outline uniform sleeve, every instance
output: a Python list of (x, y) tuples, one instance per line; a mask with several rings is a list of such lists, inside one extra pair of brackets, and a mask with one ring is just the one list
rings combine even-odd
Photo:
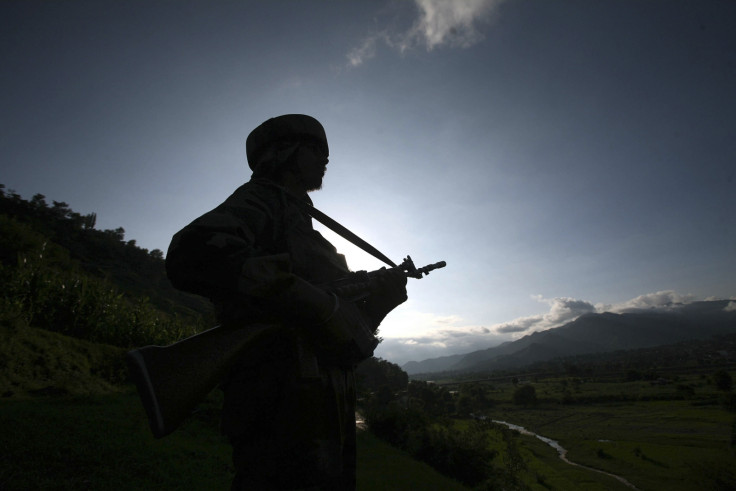
[(176, 288), (208, 297), (216, 303), (227, 303), (249, 308), (253, 318), (263, 314), (289, 321), (301, 320), (310, 325), (319, 324), (331, 316), (337, 305), (334, 296), (293, 273), (292, 260), (284, 244), (278, 244), (278, 233), (273, 232), (280, 219), (278, 200), (274, 203), (257, 196), (237, 192), (222, 205), (197, 219), (174, 236), (168, 251), (166, 261), (167, 275)]
[[(173, 285), (178, 289), (215, 299), (234, 295), (240, 288), (243, 265), (249, 260), (253, 268), (253, 258), (270, 254), (268, 249), (273, 247), (274, 210), (264, 201), (245, 192), (235, 193), (225, 203), (197, 219), (174, 235), (167, 254), (166, 263), (167, 274)], [(264, 275), (269, 273), (263, 269)]]

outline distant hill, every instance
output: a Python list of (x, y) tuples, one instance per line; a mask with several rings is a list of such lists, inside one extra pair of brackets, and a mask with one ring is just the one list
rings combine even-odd
[(516, 369), (528, 365), (561, 357), (653, 347), (694, 339), (707, 339), (717, 335), (736, 332), (736, 310), (727, 308), (730, 300), (696, 302), (672, 307), (666, 310), (643, 310), (619, 314), (611, 313), (587, 314), (560, 327), (534, 333), (512, 342), (508, 342), (495, 347), (470, 353), (407, 363), (402, 368), (411, 375), (423, 373), (450, 372), (486, 372), (495, 370)]

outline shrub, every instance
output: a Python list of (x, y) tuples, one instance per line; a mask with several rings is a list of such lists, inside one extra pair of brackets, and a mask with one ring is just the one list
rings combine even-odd
[(65, 269), (54, 264), (45, 257), (45, 247), (42, 248), (20, 256), (16, 267), (0, 266), (0, 286), (3, 295), (0, 299), (0, 307), (9, 315), (18, 317), (28, 325), (58, 332), (79, 338), (124, 347), (132, 347), (150, 344), (168, 344), (188, 335), (194, 334), (206, 327), (195, 322), (166, 314), (153, 307), (146, 298), (128, 299), (106, 280), (91, 277), (68, 265)]
[(732, 378), (729, 373), (722, 369), (716, 372), (713, 376), (714, 382), (717, 388), (722, 391), (730, 391), (733, 383)]
[(368, 426), (374, 434), (395, 446), (409, 452), (413, 457), (425, 462), (442, 473), (470, 486), (476, 485), (490, 478), (492, 474), (491, 462), (497, 453), (489, 448), (486, 430), (476, 423), (464, 431), (449, 427), (431, 419), (428, 414), (417, 408), (403, 408), (394, 404), (381, 408), (374, 408), (367, 413)]
[(523, 385), (515, 390), (513, 396), (513, 402), (518, 405), (522, 405), (526, 406), (531, 405), (535, 405), (537, 402), (536, 389), (531, 385)]

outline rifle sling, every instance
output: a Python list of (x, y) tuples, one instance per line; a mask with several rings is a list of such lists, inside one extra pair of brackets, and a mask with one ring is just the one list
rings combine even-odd
[(294, 203), (302, 209), (306, 213), (343, 238), (392, 267), (397, 267), (397, 265), (374, 247), (334, 220), (310, 204), (288, 193), (287, 194)]

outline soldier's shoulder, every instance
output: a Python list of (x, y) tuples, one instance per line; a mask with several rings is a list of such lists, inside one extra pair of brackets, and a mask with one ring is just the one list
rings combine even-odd
[(226, 200), (223, 205), (227, 207), (255, 206), (270, 209), (279, 208), (284, 200), (283, 190), (278, 185), (262, 179), (258, 180), (251, 180), (242, 185), (233, 192)]

